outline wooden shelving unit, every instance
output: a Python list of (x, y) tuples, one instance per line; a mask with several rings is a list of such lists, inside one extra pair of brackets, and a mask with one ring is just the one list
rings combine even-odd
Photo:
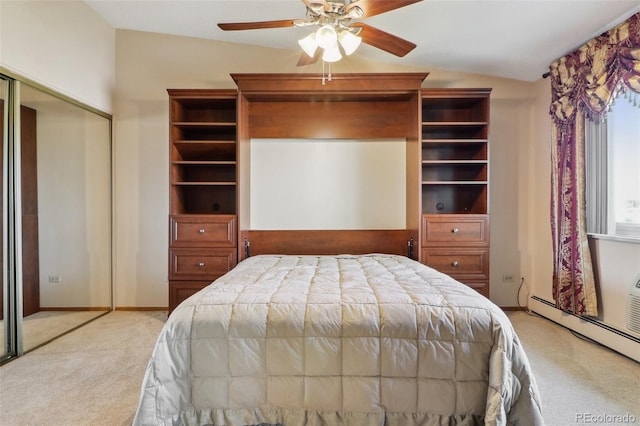
[[(427, 74), (348, 74), (334, 76), (331, 86), (318, 84), (320, 76), (279, 74), (232, 74), (239, 90), (189, 89), (169, 89), (170, 115), (170, 183), (169, 302), (171, 311), (183, 300), (235, 266), (246, 255), (237, 242), (250, 234), (250, 142), (252, 138), (402, 138), (407, 142), (407, 181), (406, 229), (393, 239), (419, 241), (413, 257), (475, 288), (482, 294), (489, 295), (489, 89), (421, 89), (420, 84)], [(362, 234), (343, 232), (345, 239), (357, 240)]]
[(237, 105), (237, 92), (233, 90), (170, 90), (170, 192), (169, 296), (169, 306), (170, 312), (183, 300), (235, 266), (237, 259)]
[(489, 103), (490, 89), (422, 89), (421, 110), (422, 145), (421, 152), (421, 187), (422, 219), (421, 261), (466, 283), (485, 295), (489, 295)]

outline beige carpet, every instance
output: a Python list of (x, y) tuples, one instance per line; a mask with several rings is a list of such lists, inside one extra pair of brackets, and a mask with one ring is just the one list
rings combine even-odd
[[(0, 426), (42, 425), (131, 425), (138, 399), (145, 367), (158, 334), (166, 318), (166, 312), (112, 312), (0, 368)], [(567, 330), (544, 319), (518, 312), (509, 314), (526, 349), (541, 391), (545, 418), (550, 426), (563, 426), (581, 424), (604, 424), (593, 420), (604, 419), (627, 414), (635, 416), (635, 425), (640, 423), (640, 364), (606, 349), (575, 337)]]
[(512, 312), (509, 316), (525, 348), (537, 381), (541, 393), (545, 420), (549, 426), (563, 426), (580, 424), (603, 425), (617, 425), (630, 424), (614, 416), (634, 416), (635, 421), (630, 423), (640, 425), (640, 364), (606, 348), (578, 337), (569, 330), (541, 317), (528, 315), (523, 312)]
[(100, 316), (106, 313), (105, 311), (41, 311), (24, 318), (23, 323), (23, 347), (25, 352), (31, 350), (44, 343)]
[(130, 425), (139, 396), (144, 370), (160, 330), (166, 319), (166, 312), (112, 312), (50, 343), (0, 367), (0, 426), (39, 425)]
[[(23, 318), (23, 351), (27, 352), (45, 343), (106, 313), (106, 311), (41, 311)], [(0, 319), (0, 346), (4, 347), (4, 328), (4, 320)]]

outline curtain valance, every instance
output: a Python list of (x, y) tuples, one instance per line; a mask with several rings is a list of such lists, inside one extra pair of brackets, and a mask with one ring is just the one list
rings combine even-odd
[(550, 71), (552, 90), (552, 101), (550, 111), (552, 117), (558, 127), (563, 128), (574, 121), (577, 110), (581, 110), (586, 117), (595, 120), (604, 118), (608, 107), (618, 91), (623, 91), (633, 96), (640, 92), (640, 13), (637, 13), (619, 25), (591, 40), (575, 51), (559, 59), (550, 65)]

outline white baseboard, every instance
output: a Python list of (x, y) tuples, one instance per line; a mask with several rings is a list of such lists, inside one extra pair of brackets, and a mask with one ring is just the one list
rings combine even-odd
[(616, 329), (594, 319), (580, 317), (573, 314), (564, 312), (556, 308), (553, 303), (540, 298), (534, 295), (529, 301), (529, 306), (530, 310), (542, 316), (601, 344), (634, 360), (640, 363), (640, 338)]

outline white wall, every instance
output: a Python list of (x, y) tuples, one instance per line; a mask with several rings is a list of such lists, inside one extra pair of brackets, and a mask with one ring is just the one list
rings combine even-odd
[[(115, 111), (115, 175), (115, 305), (121, 307), (167, 306), (168, 116), (167, 88), (236, 88), (229, 73), (252, 72), (320, 72), (318, 67), (295, 68), (299, 52), (261, 48), (182, 37), (113, 30), (82, 2), (0, 1), (0, 66), (107, 112)], [(424, 70), (363, 61), (353, 56), (335, 65), (334, 72), (430, 71), (423, 87), (491, 87), (491, 194), (491, 299), (502, 306), (515, 306), (519, 277), (525, 277), (525, 291), (546, 300), (551, 300), (552, 253), (549, 219), (550, 166), (550, 120), (548, 114), (550, 92), (548, 79), (531, 83), (428, 69)], [(598, 271), (603, 299), (603, 321), (620, 328), (626, 303), (624, 290), (638, 271), (640, 245), (600, 240), (597, 244), (599, 254)], [(515, 283), (502, 283), (503, 274), (514, 275)]]
[[(295, 67), (300, 52), (253, 47), (192, 38), (119, 30), (117, 34), (117, 89), (115, 103), (115, 157), (116, 249), (115, 306), (120, 307), (150, 307), (167, 305), (168, 189), (168, 101), (167, 88), (236, 88), (229, 73), (280, 72), (294, 73), (321, 72), (320, 65), (302, 68)], [(394, 72), (429, 71), (424, 87), (492, 87), (490, 139), (491, 182), (490, 207), (492, 216), (491, 239), (491, 299), (503, 306), (514, 306), (519, 282), (502, 283), (502, 275), (522, 276), (527, 242), (520, 237), (521, 216), (527, 217), (526, 192), (530, 157), (520, 147), (532, 144), (531, 120), (534, 95), (533, 84), (484, 76), (402, 67), (379, 63), (371, 63), (351, 57), (334, 65), (334, 72)]]
[(115, 174), (114, 198), (115, 202), (115, 307), (166, 307), (168, 303), (168, 199), (169, 183), (168, 88), (237, 88), (229, 73), (239, 72), (309, 72), (295, 66), (300, 52), (260, 48), (200, 39), (131, 31), (119, 30), (117, 34), (117, 72), (114, 126)]
[(107, 113), (112, 112), (112, 97), (115, 81), (115, 30), (82, 1), (30, 1), (0, 1), (0, 65), (10, 71)]
[[(233, 72), (256, 72), (256, 63), (260, 72), (316, 72), (320, 70), (294, 67), (298, 52), (257, 48), (190, 38), (124, 31), (114, 31), (81, 2), (1, 2), (0, 59), (3, 66), (103, 110), (111, 110), (111, 93), (114, 88), (115, 42), (117, 37), (117, 76), (115, 134), (116, 168), (115, 204), (117, 208), (116, 249), (116, 306), (164, 306), (166, 302), (166, 218), (168, 214), (168, 165), (167, 88), (235, 88), (229, 74)], [(551, 273), (551, 244), (548, 214), (550, 139), (550, 121), (547, 114), (550, 93), (546, 79), (533, 84), (516, 81), (427, 69), (431, 73), (424, 82), (424, 87), (492, 87), (491, 108), (491, 181), (490, 208), (492, 216), (491, 239), (491, 269), (492, 299), (502, 306), (514, 306), (520, 276), (533, 292), (549, 300)], [(409, 71), (413, 69), (349, 59), (336, 65), (335, 72)], [(514, 275), (515, 283), (502, 283), (503, 274)], [(66, 25), (72, 20), (78, 25)]]
[[(629, 293), (632, 285), (640, 274), (640, 244), (628, 242), (602, 239), (595, 239), (592, 245), (593, 254), (597, 258), (594, 267), (599, 288), (600, 318), (606, 323), (633, 335), (634, 333), (627, 329), (627, 320)], [(636, 336), (640, 337), (640, 333), (635, 333)], [(640, 346), (638, 352), (640, 356)]]
[[(26, 93), (35, 91), (25, 89), (23, 101), (37, 110), (38, 152), (39, 223), (41, 303), (43, 307), (95, 306), (106, 307), (111, 305), (110, 273), (110, 152), (109, 139), (110, 125), (107, 119), (91, 114), (59, 101), (51, 102), (48, 95), (30, 98)], [(115, 30), (82, 1), (0, 1), (0, 67), (104, 112), (111, 113), (115, 78)], [(48, 284), (48, 275), (61, 275), (62, 283)]]
[(522, 157), (527, 158), (526, 172), (523, 177), (524, 181), (518, 196), (521, 207), (518, 233), (521, 237), (522, 245), (521, 261), (525, 266), (522, 272), (529, 293), (552, 300), (553, 253), (550, 222), (551, 168), (551, 120), (549, 114), (549, 109), (551, 101), (551, 92), (549, 80), (541, 79), (535, 83), (533, 91), (534, 95), (534, 102), (530, 111), (529, 124), (531, 139), (529, 144), (521, 146)]

